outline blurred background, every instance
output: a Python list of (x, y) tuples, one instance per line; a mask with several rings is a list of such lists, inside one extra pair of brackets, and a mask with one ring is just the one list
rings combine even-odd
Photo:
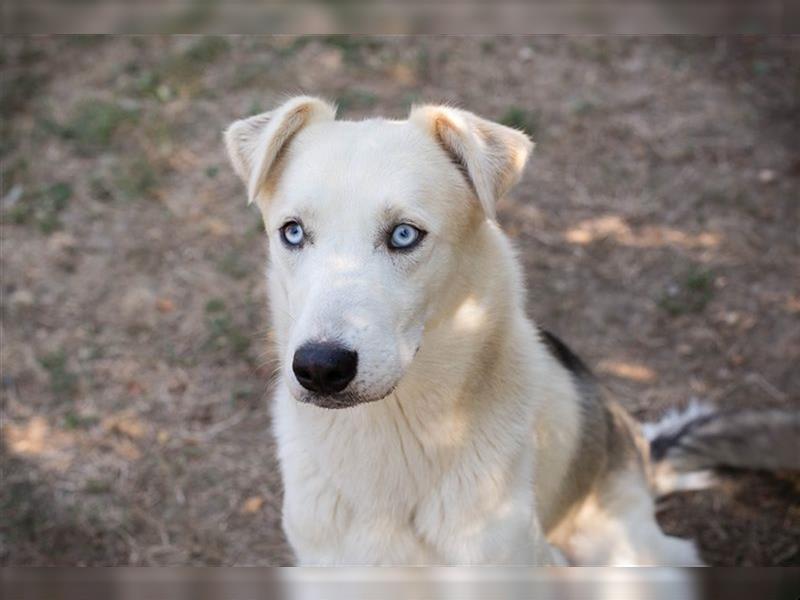
[[(538, 144), (524, 181), (499, 207), (499, 220), (515, 242), (527, 273), (529, 314), (580, 352), (615, 396), (640, 420), (655, 419), (668, 409), (700, 398), (724, 406), (800, 406), (800, 42), (800, 38), (404, 37), (5, 37), (0, 55), (2, 268), (2, 484), (0, 488), (0, 558), (5, 565), (243, 565), (292, 564), (280, 527), (281, 492), (269, 427), (269, 381), (275, 366), (267, 351), (266, 245), (260, 218), (227, 164), (220, 133), (231, 120), (270, 109), (291, 93), (312, 93), (337, 101), (341, 118), (404, 117), (413, 102), (449, 102), (528, 132)], [(800, 479), (786, 474), (735, 473), (714, 490), (670, 496), (659, 502), (659, 519), (668, 533), (697, 539), (706, 561), (719, 565), (800, 565)]]

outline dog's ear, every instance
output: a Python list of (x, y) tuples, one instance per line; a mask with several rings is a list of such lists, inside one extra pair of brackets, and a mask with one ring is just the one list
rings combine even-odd
[(519, 180), (534, 143), (521, 131), (481, 118), (470, 112), (445, 106), (427, 105), (413, 107), (408, 119), (420, 125), (436, 140), (467, 179), (478, 199), (487, 217), (494, 218), (496, 202), (506, 194)]
[(315, 121), (330, 120), (335, 119), (335, 108), (323, 100), (307, 96), (299, 96), (289, 100), (275, 110), (237, 121), (230, 125), (224, 133), (225, 144), (234, 169), (247, 185), (248, 203), (252, 203), (257, 197), (262, 187), (269, 179), (272, 171), (293, 136), (304, 127)]

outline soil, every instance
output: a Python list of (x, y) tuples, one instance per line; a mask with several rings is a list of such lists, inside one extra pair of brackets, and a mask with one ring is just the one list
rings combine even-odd
[[(266, 37), (3, 37), (2, 55), (2, 225), (2, 485), (0, 489), (0, 560), (7, 565), (263, 565), (292, 563), (280, 526), (281, 492), (269, 427), (269, 387), (275, 364), (267, 354), (266, 246), (259, 217), (227, 163), (220, 132), (233, 119), (272, 108), (289, 94), (304, 91), (337, 100), (343, 117), (403, 117), (413, 102), (448, 102), (527, 130), (538, 144), (523, 182), (499, 207), (499, 220), (516, 244), (527, 274), (529, 314), (572, 346), (637, 418), (648, 421), (695, 398), (725, 406), (800, 406), (800, 37), (681, 38), (514, 37), (328, 38)], [(717, 489), (669, 496), (659, 503), (659, 519), (668, 532), (698, 540), (704, 559), (714, 565), (800, 565), (800, 507), (798, 478), (789, 474), (731, 473)]]

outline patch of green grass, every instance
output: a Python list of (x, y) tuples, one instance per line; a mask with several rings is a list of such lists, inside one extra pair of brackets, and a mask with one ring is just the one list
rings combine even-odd
[(32, 211), (27, 205), (19, 203), (7, 209), (5, 215), (10, 222), (19, 225), (24, 225), (31, 219)]
[(715, 276), (713, 272), (702, 268), (692, 267), (681, 279), (678, 286), (672, 286), (662, 294), (658, 301), (658, 306), (671, 316), (702, 312), (713, 297)]
[(206, 64), (215, 61), (230, 50), (231, 45), (227, 38), (223, 36), (210, 35), (203, 36), (188, 48), (183, 55), (185, 60), (193, 63)]
[(111, 143), (115, 134), (124, 124), (135, 122), (140, 114), (137, 110), (125, 108), (116, 103), (97, 99), (90, 99), (83, 101), (77, 105), (70, 120), (62, 129), (62, 135), (68, 139), (74, 140), (81, 151), (92, 153), (104, 149)]
[(28, 198), (23, 198), (6, 212), (7, 218), (13, 223), (20, 225), (35, 223), (42, 233), (49, 234), (61, 228), (60, 215), (67, 206), (72, 194), (72, 188), (70, 184), (65, 182), (58, 182), (46, 188), (40, 189)]
[(41, 200), (43, 214), (39, 217), (39, 227), (45, 233), (50, 233), (61, 227), (59, 215), (66, 207), (72, 195), (72, 188), (70, 184), (63, 182), (53, 184), (53, 185), (46, 189)]
[(219, 312), (224, 311), (226, 306), (223, 300), (216, 298), (209, 300), (206, 304), (205, 308), (206, 312), (211, 313)]
[(158, 181), (158, 176), (154, 167), (146, 157), (140, 156), (118, 166), (114, 171), (113, 186), (120, 194), (122, 198), (128, 201), (151, 198)]
[(215, 316), (210, 317), (207, 322), (209, 333), (208, 346), (218, 349), (227, 349), (237, 355), (242, 356), (246, 354), (251, 344), (251, 339), (239, 326), (235, 324), (229, 313), (214, 313)]
[(254, 99), (249, 106), (247, 116), (254, 116), (263, 112), (265, 112), (263, 107), (258, 100)]
[(480, 47), (483, 54), (491, 54), (495, 52), (496, 46), (496, 41), (491, 38), (486, 38), (481, 41)]
[(79, 379), (78, 375), (70, 371), (67, 364), (67, 355), (62, 349), (48, 354), (39, 359), (41, 366), (47, 371), (49, 378), (51, 391), (56, 398), (60, 400), (68, 399), (73, 397), (77, 394), (79, 387)]
[(539, 118), (536, 112), (516, 106), (511, 106), (501, 117), (500, 122), (505, 125), (522, 131), (533, 137), (538, 133), (539, 125)]
[(36, 129), (34, 130), (42, 139), (46, 139), (51, 136), (66, 137), (69, 135), (63, 126), (56, 121), (49, 115), (38, 115), (35, 122)]
[(686, 289), (693, 293), (700, 294), (704, 296), (708, 296), (712, 293), (714, 278), (714, 274), (708, 270), (700, 269), (692, 269), (686, 276), (684, 282)]
[(159, 75), (156, 71), (147, 69), (141, 72), (134, 80), (130, 91), (134, 92), (137, 95), (145, 97), (148, 96), (157, 96), (157, 91), (161, 83)]
[(757, 76), (763, 76), (769, 74), (771, 70), (771, 66), (769, 62), (761, 60), (755, 60), (752, 65), (754, 74)]
[(570, 112), (578, 116), (582, 116), (592, 113), (596, 108), (595, 103), (585, 98), (574, 98), (568, 104)]
[(251, 271), (248, 265), (243, 261), (240, 253), (235, 250), (230, 250), (221, 258), (217, 264), (218, 270), (232, 278), (238, 280), (242, 279), (249, 275)]
[(208, 178), (213, 179), (218, 175), (219, 171), (219, 166), (215, 165), (211, 165), (205, 169), (205, 173)]
[(88, 429), (95, 425), (99, 422), (99, 418), (95, 416), (83, 416), (73, 411), (69, 411), (64, 416), (64, 427), (69, 430)]
[(84, 492), (88, 494), (94, 495), (105, 494), (109, 493), (112, 489), (111, 485), (105, 481), (94, 479), (89, 479), (86, 483), (84, 487)]

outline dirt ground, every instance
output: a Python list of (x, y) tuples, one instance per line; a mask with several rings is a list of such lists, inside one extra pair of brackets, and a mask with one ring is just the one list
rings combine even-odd
[[(415, 101), (446, 101), (527, 130), (538, 144), (523, 184), (500, 206), (500, 221), (516, 243), (528, 277), (529, 313), (575, 348), (636, 417), (647, 420), (696, 397), (726, 406), (800, 405), (800, 38), (347, 38), (129, 37), (113, 38), (4, 38), (2, 52), (2, 354), (2, 485), (0, 489), (0, 557), (5, 565), (259, 565), (292, 563), (280, 529), (281, 493), (269, 428), (269, 381), (273, 366), (266, 351), (265, 242), (259, 219), (227, 163), (219, 133), (232, 119), (269, 109), (288, 94), (304, 91), (337, 100), (342, 116), (404, 116)], [(705, 560), (716, 565), (800, 565), (800, 486), (796, 477), (738, 473), (718, 489), (664, 498), (659, 516), (668, 532), (698, 540)]]

